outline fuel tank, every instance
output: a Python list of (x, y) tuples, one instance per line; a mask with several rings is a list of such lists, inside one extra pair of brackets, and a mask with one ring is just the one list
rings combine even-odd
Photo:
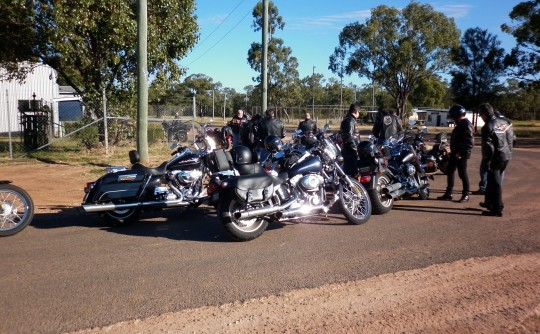
[(310, 173), (317, 173), (322, 171), (322, 163), (319, 157), (315, 156), (310, 156), (301, 162), (293, 166), (288, 173), (289, 177), (293, 177), (297, 175), (302, 175)]

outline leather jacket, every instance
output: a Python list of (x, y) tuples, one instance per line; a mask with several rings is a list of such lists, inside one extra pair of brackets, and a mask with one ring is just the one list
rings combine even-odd
[(456, 126), (452, 132), (450, 140), (450, 144), (451, 156), (455, 157), (458, 153), (462, 158), (468, 159), (470, 158), (472, 149), (474, 145), (473, 126), (469, 119), (463, 118), (456, 122)]
[(302, 131), (302, 134), (306, 135), (310, 133), (312, 134), (316, 134), (318, 130), (317, 131), (317, 127), (316, 122), (311, 119), (307, 119), (299, 123), (298, 129)]
[(482, 134), (482, 157), (487, 162), (491, 169), (495, 169), (498, 162), (502, 162), (510, 160), (512, 158), (512, 154), (514, 135), (512, 124), (507, 119), (502, 117), (492, 116), (482, 128), (481, 132)]
[(357, 154), (357, 145), (359, 141), (357, 136), (355, 126), (356, 128), (356, 119), (352, 114), (347, 114), (347, 116), (342, 120), (340, 128), (340, 132), (342, 141), (342, 148), (343, 154)]
[(260, 140), (263, 141), (269, 135), (274, 135), (280, 138), (280, 139), (285, 137), (285, 133), (284, 126), (283, 122), (279, 119), (274, 117), (267, 117), (262, 120), (260, 124), (259, 130)]
[(387, 139), (396, 134), (402, 131), (402, 127), (400, 119), (395, 115), (385, 112), (386, 113), (378, 114), (374, 124), (372, 130), (373, 135), (377, 138), (382, 140)]

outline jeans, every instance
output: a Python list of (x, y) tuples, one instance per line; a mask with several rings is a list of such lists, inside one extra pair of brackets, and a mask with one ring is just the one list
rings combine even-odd
[(487, 175), (487, 183), (485, 195), (485, 203), (491, 207), (491, 212), (502, 213), (504, 206), (502, 199), (502, 187), (504, 172), (508, 164), (508, 160), (503, 162), (498, 162), (495, 168), (488, 170)]
[(462, 195), (470, 195), (470, 187), (469, 178), (467, 172), (467, 165), (468, 159), (464, 158), (458, 159), (452, 156), (449, 159), (447, 170), (447, 183), (446, 194), (452, 194), (454, 186), (455, 180), (455, 172), (457, 168), (458, 175), (462, 181)]

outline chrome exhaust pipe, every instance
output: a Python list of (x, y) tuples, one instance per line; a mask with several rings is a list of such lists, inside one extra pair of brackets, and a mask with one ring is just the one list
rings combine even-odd
[(403, 187), (402, 183), (396, 183), (394, 184), (388, 185), (385, 187), (381, 189), (382, 193), (385, 195), (387, 195), (396, 191), (402, 188)]
[(147, 207), (162, 208), (183, 206), (187, 206), (192, 204), (181, 199), (179, 200), (157, 201), (139, 202), (116, 204), (109, 203), (107, 204), (92, 204), (82, 205), (83, 210), (88, 213), (110, 211), (130, 208), (139, 207)]
[(252, 209), (248, 211), (239, 211), (234, 213), (234, 218), (240, 220), (253, 218), (271, 214), (279, 212), (284, 210), (297, 200), (297, 196), (294, 196), (293, 198), (281, 205), (277, 206), (272, 206), (260, 208)]
[(305, 216), (314, 213), (314, 211), (320, 210), (324, 210), (328, 211), (328, 209), (325, 205), (321, 204), (322, 205), (312, 206), (303, 206), (283, 211), (276, 214), (277, 218), (286, 218), (298, 215), (303, 216)]

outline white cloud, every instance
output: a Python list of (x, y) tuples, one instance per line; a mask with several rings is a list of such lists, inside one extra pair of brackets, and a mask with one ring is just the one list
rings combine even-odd
[(338, 29), (342, 29), (347, 24), (358, 21), (362, 21), (371, 16), (371, 10), (363, 10), (361, 11), (356, 11), (340, 14), (331, 15), (316, 17), (300, 17), (284, 18), (285, 22), (287, 22), (286, 27), (292, 30), (310, 30), (315, 28)]
[(467, 5), (463, 4), (465, 5), (444, 5), (435, 7), (435, 11), (441, 12), (447, 16), (452, 17), (455, 19), (457, 19), (465, 17), (470, 13), (473, 7), (472, 5)]

